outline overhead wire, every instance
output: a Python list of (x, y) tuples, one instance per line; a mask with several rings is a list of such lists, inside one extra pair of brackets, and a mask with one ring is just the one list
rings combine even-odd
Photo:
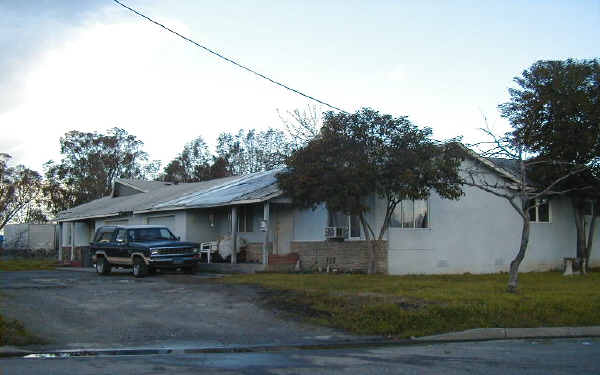
[(196, 46), (236, 66), (270, 82), (274, 84), (325, 106), (344, 113), (348, 113), (348, 112), (340, 108), (318, 99), (310, 95), (304, 93), (254, 70), (205, 46), (191, 39), (145, 15), (139, 11), (128, 6), (118, 0), (112, 0), (117, 4), (154, 24)]

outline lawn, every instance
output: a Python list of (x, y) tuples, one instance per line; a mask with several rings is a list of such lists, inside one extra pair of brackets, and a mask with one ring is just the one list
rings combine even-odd
[(0, 260), (0, 271), (18, 271), (41, 270), (51, 270), (56, 267), (57, 261), (49, 259), (10, 259), (8, 260)]
[(346, 330), (354, 333), (386, 335), (397, 337), (420, 336), (473, 328), (496, 327), (580, 326), (591, 325), (600, 325), (600, 273), (596, 272), (583, 276), (564, 277), (559, 272), (521, 273), (518, 294), (506, 293), (507, 274), (478, 275), (428, 275), (402, 276), (329, 274), (268, 274), (236, 275), (224, 278), (221, 282), (234, 283), (257, 284), (267, 289), (267, 305), (301, 316), (312, 322)]

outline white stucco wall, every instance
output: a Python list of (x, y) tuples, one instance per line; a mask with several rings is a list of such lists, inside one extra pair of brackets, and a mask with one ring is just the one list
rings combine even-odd
[[(430, 229), (412, 229), (390, 228), (388, 235), (389, 246), (388, 261), (389, 274), (450, 273), (488, 273), (508, 271), (510, 262), (516, 255), (520, 244), (522, 221), (519, 215), (505, 199), (490, 194), (474, 187), (464, 186), (465, 195), (456, 201), (442, 199), (436, 194), (432, 194), (429, 201)], [(565, 197), (550, 201), (550, 211), (551, 219), (549, 223), (531, 222), (529, 245), (520, 271), (539, 271), (560, 268), (563, 257), (574, 257), (576, 252), (576, 236), (572, 209), (569, 202)]]
[[(79, 247), (84, 246), (88, 246), (93, 236), (94, 229), (92, 224), (91, 226), (88, 222), (73, 222), (74, 226), (73, 232), (75, 236), (74, 246)], [(61, 246), (66, 247), (72, 246), (71, 240), (69, 236), (71, 229), (71, 222), (62, 222), (62, 237)]]

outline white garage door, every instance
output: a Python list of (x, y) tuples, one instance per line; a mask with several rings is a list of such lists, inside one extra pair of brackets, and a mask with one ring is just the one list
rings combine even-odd
[(106, 225), (128, 225), (128, 219), (120, 219), (116, 220), (105, 220), (104, 223)]
[(156, 225), (165, 226), (170, 229), (171, 232), (175, 234), (175, 215), (171, 215), (167, 216), (147, 217), (147, 223), (151, 225)]

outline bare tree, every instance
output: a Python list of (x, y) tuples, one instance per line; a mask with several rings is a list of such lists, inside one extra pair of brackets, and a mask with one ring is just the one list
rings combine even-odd
[[(487, 126), (483, 131), (492, 141), (482, 142), (472, 146), (488, 148), (478, 154), (465, 147), (465, 151), (474, 159), (499, 173), (501, 177), (491, 180), (489, 176), (480, 166), (464, 169), (465, 174), (464, 185), (475, 187), (506, 200), (522, 219), (521, 241), (516, 255), (510, 264), (507, 292), (516, 292), (518, 283), (518, 270), (526, 254), (529, 241), (530, 229), (530, 210), (546, 203), (549, 199), (575, 191), (589, 189), (591, 186), (581, 186), (564, 188), (564, 182), (573, 176), (588, 170), (587, 166), (577, 165), (551, 160), (526, 157), (523, 146), (516, 143), (510, 134), (499, 138)], [(528, 178), (533, 171), (544, 166), (563, 171), (551, 180), (541, 184)], [(512, 171), (506, 169), (497, 164), (498, 159), (503, 160), (515, 167)], [(495, 164), (493, 158), (498, 158)]]
[(305, 146), (309, 141), (313, 139), (318, 135), (323, 124), (323, 111), (321, 107), (317, 105), (312, 105), (308, 104), (304, 110), (296, 109), (292, 111), (286, 111), (286, 115), (282, 115), (278, 109), (277, 111), (279, 116), (286, 129), (295, 150)]
[(14, 218), (39, 198), (41, 193), (41, 177), (37, 172), (20, 165), (13, 167), (8, 167), (7, 162), (11, 157), (3, 153), (0, 159), (0, 230)]

